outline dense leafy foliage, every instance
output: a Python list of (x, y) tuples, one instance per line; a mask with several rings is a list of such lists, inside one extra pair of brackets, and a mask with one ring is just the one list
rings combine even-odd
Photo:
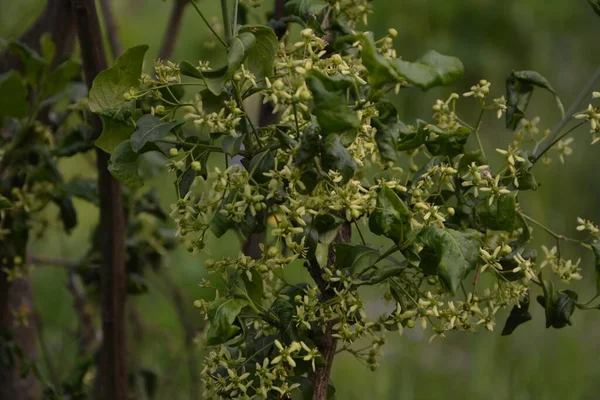
[[(403, 122), (385, 95), (391, 91), (410, 96), (412, 90), (451, 84), (463, 76), (463, 64), (457, 59), (431, 50), (414, 63), (398, 58), (392, 43), (397, 31), (390, 29), (387, 36), (376, 41), (371, 33), (356, 31), (356, 22), (368, 15), (369, 2), (288, 1), (289, 21), (303, 25), (299, 38), (287, 33), (279, 42), (268, 26), (231, 26), (233, 39), (226, 45), (227, 64), (213, 70), (206, 62), (156, 63), (154, 76), (142, 75), (139, 86), (126, 81), (111, 87), (109, 75), (98, 77), (94, 85), (109, 90), (106, 97), (137, 99), (135, 132), (116, 148), (111, 159), (113, 174), (131, 187), (142, 185), (135, 167), (137, 155), (156, 150), (170, 157), (169, 166), (176, 175), (178, 202), (172, 206), (178, 232), (189, 251), (203, 251), (208, 233), (220, 237), (234, 229), (246, 236), (264, 231), (268, 237), (257, 260), (245, 255), (206, 262), (205, 267), (224, 280), (225, 286), (212, 301), (196, 301), (211, 323), (205, 343), (213, 347), (202, 375), (206, 393), (210, 398), (265, 397), (302, 391), (309, 399), (322, 364), (328, 338), (375, 368), (386, 331), (432, 326), (433, 338), (451, 331), (475, 331), (479, 325), (493, 331), (498, 310), (512, 307), (503, 335), (529, 320), (530, 292), (541, 287), (537, 300), (545, 310), (547, 327), (561, 328), (571, 323), (574, 310), (595, 308), (579, 302), (574, 290), (557, 290), (549, 275), (556, 275), (565, 283), (581, 278), (579, 263), (563, 258), (558, 245), (545, 250), (541, 262), (529, 245), (533, 223), (562, 240), (525, 213), (518, 199), (539, 186), (531, 169), (540, 161), (550, 162), (549, 148), (556, 149), (561, 160), (570, 153), (569, 140), (539, 132), (538, 119), (527, 119), (527, 108), (535, 86), (554, 94), (560, 113), (568, 120), (554, 87), (536, 71), (513, 71), (506, 80), (506, 95), (490, 100), (490, 83), (482, 79), (465, 95), (482, 113), (472, 126), (456, 115), (457, 93), (435, 103), (430, 121)], [(504, 161), (491, 166), (479, 139), (485, 111), (506, 115), (506, 126), (514, 131), (514, 139), (506, 149), (497, 149)], [(359, 288), (377, 284), (395, 307), (383, 315), (367, 316)], [(345, 233), (353, 223), (362, 240), (361, 225), (390, 240), (391, 248), (384, 250), (350, 240)], [(271, 105), (277, 122), (258, 127), (245, 108), (255, 98)], [(590, 233), (580, 244), (597, 252), (600, 232), (593, 223), (581, 219), (579, 230)], [(302, 284), (287, 282), (281, 269), (305, 267), (314, 281)], [(598, 134), (598, 109), (591, 106), (574, 117), (589, 120), (595, 142)], [(241, 163), (226, 167), (210, 166), (214, 153), (241, 157)], [(173, 92), (183, 86), (197, 88), (193, 100), (164, 96), (164, 87)], [(124, 65), (139, 65), (144, 54), (129, 51), (111, 69)], [(206, 180), (209, 190), (197, 195), (192, 184), (195, 178)], [(353, 350), (353, 343), (366, 337), (373, 345), (365, 350)], [(108, 106), (94, 110), (105, 117), (115, 112)], [(104, 132), (111, 141), (120, 138), (118, 130)]]
[[(90, 151), (94, 145), (111, 154), (108, 170), (127, 187), (127, 292), (133, 294), (145, 293), (144, 269), (160, 267), (164, 253), (174, 246), (170, 232), (156, 228), (166, 218), (153, 192), (144, 192), (146, 153), (158, 153), (173, 172), (177, 197), (171, 213), (181, 241), (190, 252), (204, 251), (208, 234), (223, 239), (233, 230), (245, 238), (264, 233), (259, 255), (209, 260), (204, 265), (216, 278), (202, 285), (216, 290), (214, 298), (197, 300), (195, 304), (210, 320), (204, 343), (210, 348), (201, 377), (206, 398), (332, 398), (336, 390), (328, 381), (328, 366), (337, 352), (348, 351), (374, 370), (388, 331), (431, 327), (431, 339), (456, 331), (494, 330), (499, 309), (512, 309), (501, 334), (507, 335), (530, 320), (531, 295), (544, 310), (547, 328), (562, 328), (573, 323), (575, 310), (600, 309), (594, 302), (600, 295), (600, 231), (594, 223), (579, 218), (577, 229), (588, 236), (580, 239), (561, 237), (529, 216), (519, 200), (539, 186), (532, 169), (556, 156), (562, 161), (571, 153), (568, 122), (590, 125), (593, 144), (600, 139), (600, 109), (591, 103), (586, 110), (566, 112), (552, 84), (536, 71), (512, 71), (506, 81), (506, 94), (492, 99), (489, 81), (480, 80), (464, 95), (453, 93), (433, 105), (431, 114), (417, 121), (403, 121), (389, 98), (391, 91), (405, 97), (435, 87), (451, 85), (463, 77), (463, 64), (456, 58), (431, 50), (413, 62), (399, 58), (394, 47), (395, 29), (380, 39), (357, 29), (359, 21), (365, 22), (371, 7), (370, 1), (291, 0), (285, 4), (290, 16), (274, 22), (287, 28), (281, 39), (268, 25), (226, 25), (223, 64), (215, 68), (201, 60), (175, 62), (156, 60), (152, 76), (141, 73), (148, 46), (130, 48), (97, 77), (88, 95), (74, 80), (80, 74), (77, 60), (69, 59), (53, 67), (53, 45), (43, 38), (42, 55), (15, 41), (8, 46), (23, 63), (22, 73), (11, 71), (0, 76), (0, 114), (2, 125), (0, 170), (3, 176), (0, 198), (3, 270), (12, 280), (26, 275), (25, 248), (33, 217), (49, 203), (56, 204), (66, 232), (77, 224), (72, 197), (99, 204), (95, 182), (78, 177), (66, 183), (56, 167), (56, 159)], [(581, 267), (561, 253), (560, 241), (570, 240), (593, 252), (598, 295), (584, 304), (572, 289), (559, 289), (557, 284), (582, 279)], [(479, 139), (484, 114), (490, 111), (506, 118), (506, 127), (515, 134), (505, 149), (495, 149), (502, 161), (492, 163)], [(554, 129), (541, 132), (539, 119), (528, 116), (527, 110), (535, 87), (553, 94), (562, 120)], [(74, 269), (91, 293), (98, 291), (98, 249), (96, 244)], [(375, 285), (390, 306), (379, 315), (367, 315), (362, 289)], [(550, 235), (557, 245), (543, 248), (542, 258), (530, 244), (534, 224)], [(269, 105), (275, 121), (259, 124), (247, 109), (257, 101)], [(481, 112), (473, 125), (460, 118), (455, 107), (460, 101)], [(102, 118), (103, 134), (95, 141), (86, 118), (87, 108)], [(284, 271), (304, 267), (312, 278), (307, 282), (289, 282)], [(390, 241), (387, 249), (376, 248), (364, 239), (363, 229)], [(10, 363), (19, 353), (9, 338), (2, 338), (0, 349)], [(38, 115), (49, 107), (63, 117), (61, 125), (41, 121)], [(74, 382), (64, 383), (77, 391), (91, 362), (87, 359)], [(74, 391), (52, 387), (50, 396)], [(287, 29), (292, 24), (301, 25), (298, 36)], [(203, 179), (206, 190), (200, 193), (194, 183)], [(318, 393), (321, 378), (325, 379), (325, 397)], [(353, 226), (359, 239), (350, 238)], [(104, 233), (96, 231), (92, 243)]]
[[(41, 40), (42, 54), (17, 41), (8, 43), (8, 53), (18, 57), (22, 73), (12, 70), (0, 75), (0, 177), (0, 271), (10, 283), (29, 277), (37, 255), (26, 254), (29, 237), (42, 237), (53, 229), (70, 233), (79, 224), (74, 199), (82, 199), (96, 206), (100, 204), (96, 180), (76, 176), (67, 181), (58, 166), (63, 159), (75, 156), (94, 157), (89, 151), (102, 144), (118, 153), (120, 140), (108, 142), (102, 137), (95, 142), (88, 109), (110, 109), (104, 129), (133, 137), (132, 146), (143, 146), (144, 142), (159, 137), (164, 130), (172, 129), (150, 119), (147, 124), (139, 123), (137, 130), (121, 122), (131, 118), (135, 104), (112, 91), (115, 86), (137, 84), (142, 65), (123, 64), (114, 72), (104, 72), (108, 88), (95, 88), (88, 101), (87, 89), (81, 81), (80, 61), (68, 56), (58, 63), (54, 61), (55, 47), (46, 35)], [(128, 295), (140, 295), (148, 290), (145, 277), (148, 270), (161, 268), (165, 254), (176, 245), (173, 230), (163, 229), (159, 225), (169, 217), (161, 208), (155, 191), (135, 192), (125, 188), (124, 195), (127, 206), (127, 237), (126, 290)], [(33, 373), (43, 384), (45, 400), (71, 396), (84, 399), (85, 374), (95, 370), (95, 346), (81, 349), (80, 359), (66, 382), (50, 382), (41, 374), (37, 360), (28, 359), (4, 323), (0, 333), (0, 368), (9, 369), (19, 365), (23, 376)], [(84, 315), (93, 330), (92, 316), (100, 309), (100, 241), (104, 235), (97, 226), (90, 240), (89, 250), (84, 258), (69, 262), (69, 285), (82, 291), (82, 299), (76, 299), (76, 311)], [(34, 311), (24, 306), (12, 311), (12, 319), (27, 327), (36, 323), (31, 320)], [(123, 156), (111, 171), (125, 179), (127, 174)], [(137, 177), (137, 154), (129, 147), (132, 157)], [(88, 328), (82, 324), (80, 332)], [(144, 48), (137, 51), (143, 55)]]

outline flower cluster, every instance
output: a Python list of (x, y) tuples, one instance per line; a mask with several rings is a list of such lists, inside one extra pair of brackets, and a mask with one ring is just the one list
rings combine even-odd
[[(516, 107), (511, 96), (491, 98), (491, 83), (482, 79), (461, 96), (455, 93), (434, 102), (430, 122), (420, 120), (413, 126), (402, 123), (394, 106), (383, 99), (385, 94), (405, 86), (428, 86), (410, 74), (418, 65), (399, 60), (393, 43), (398, 31), (391, 29), (379, 40), (355, 30), (356, 24), (371, 12), (369, 0), (339, 0), (322, 7), (324, 15), (344, 15), (344, 26), (335, 26), (346, 35), (332, 44), (326, 17), (321, 27), (309, 22), (295, 37), (288, 31), (276, 46), (272, 43), (272, 74), (258, 80), (250, 58), (238, 65), (223, 78), (221, 96), (196, 96), (195, 101), (171, 104), (163, 98), (159, 87), (180, 82), (178, 65), (157, 61), (155, 78), (143, 77), (147, 90), (127, 93), (131, 99), (151, 95), (158, 100), (150, 112), (168, 119), (183, 107), (190, 131), (175, 131), (177, 146), (169, 150), (169, 168), (176, 173), (180, 196), (171, 211), (184, 244), (189, 251), (204, 251), (210, 231), (218, 237), (233, 229), (245, 238), (257, 232), (265, 235), (256, 252), (205, 262), (204, 267), (225, 285), (202, 285), (218, 289), (214, 299), (195, 302), (211, 322), (206, 341), (212, 346), (201, 378), (208, 398), (285, 398), (299, 387), (304, 374), (315, 372), (323, 355), (323, 335), (374, 370), (389, 332), (431, 328), (431, 339), (456, 331), (495, 330), (497, 313), (508, 307), (522, 307), (532, 284), (544, 286), (544, 266), (567, 283), (581, 278), (579, 263), (561, 258), (559, 248), (545, 249), (545, 260), (540, 263), (525, 247), (530, 240), (529, 222), (539, 224), (521, 210), (518, 198), (523, 191), (537, 187), (530, 170), (538, 158), (531, 156), (548, 136), (548, 131), (541, 131), (539, 118), (519, 118), (514, 139), (504, 148), (495, 149), (502, 161), (497, 165), (486, 158), (480, 135), (485, 111), (500, 117)], [(246, 99), (258, 92), (273, 114), (265, 126), (257, 126), (245, 108)], [(372, 315), (360, 287), (378, 285), (393, 308)], [(475, 97), (479, 119), (471, 125), (459, 116), (456, 105), (465, 97)], [(366, 226), (374, 234), (393, 240), (389, 251), (370, 246), (361, 229)], [(550, 145), (562, 162), (572, 153), (571, 138), (561, 137)], [(312, 280), (304, 285), (290, 280), (287, 271), (296, 268), (305, 268)], [(592, 107), (575, 117), (587, 120), (597, 134), (599, 110)], [(600, 230), (590, 222), (580, 219), (578, 229), (600, 240)], [(225, 153), (226, 167), (208, 167), (215, 153)], [(198, 195), (192, 182), (201, 176), (206, 180), (203, 193)], [(349, 242), (350, 229), (355, 227), (362, 244)], [(198, 72), (209, 70), (207, 62), (198, 63)], [(244, 161), (229, 166), (234, 153)], [(369, 346), (356, 351), (358, 341)], [(541, 226), (557, 240), (563, 238)], [(479, 148), (473, 152), (469, 139)], [(200, 140), (189, 140), (194, 133)]]

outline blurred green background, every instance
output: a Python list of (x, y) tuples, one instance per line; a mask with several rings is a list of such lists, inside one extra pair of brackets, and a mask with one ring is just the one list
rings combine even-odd
[[(560, 330), (545, 330), (542, 309), (534, 304), (534, 319), (509, 337), (500, 337), (505, 315), (500, 315), (495, 333), (453, 334), (448, 338), (428, 343), (430, 332), (422, 333), (418, 327), (401, 337), (391, 333), (377, 372), (373, 373), (349, 355), (341, 355), (335, 362), (332, 378), (340, 399), (600, 399), (600, 311), (576, 312), (573, 326)], [(439, 97), (445, 99), (453, 91), (462, 93), (482, 77), (491, 81), (494, 98), (504, 94), (504, 80), (512, 70), (529, 69), (537, 70), (552, 82), (567, 107), (600, 63), (600, 21), (585, 0), (570, 1), (558, 0), (374, 0), (369, 25), (378, 37), (392, 27), (400, 32), (395, 41), (398, 54), (411, 61), (430, 49), (459, 57), (465, 65), (465, 78), (455, 87), (438, 89), (425, 93), (414, 90), (404, 91), (395, 99), (404, 122), (430, 117), (431, 104)], [(183, 339), (182, 329), (162, 276), (148, 275), (149, 294), (130, 299), (129, 306), (136, 322), (130, 326), (132, 363), (155, 371), (160, 379), (157, 399), (187, 399), (192, 382), (186, 364), (191, 358)], [(586, 128), (576, 133), (573, 156), (567, 158), (565, 167), (556, 161), (546, 167), (535, 167), (541, 189), (521, 197), (522, 208), (561, 234), (574, 236), (577, 215), (600, 222), (600, 177), (597, 173), (600, 163)], [(36, 269), (33, 275), (36, 307), (43, 324), (43, 335), (58, 375), (63, 378), (74, 365), (76, 322), (71, 296), (66, 288), (67, 274), (64, 269), (44, 266)], [(147, 68), (157, 53), (170, 10), (171, 1), (150, 0), (114, 0), (114, 8), (124, 49), (139, 44), (150, 44)], [(86, 203), (76, 203), (82, 223), (68, 238), (58, 229), (51, 229), (47, 236), (31, 244), (31, 253), (42, 256), (81, 257), (87, 251), (89, 234), (97, 218), (97, 211)], [(202, 266), (206, 255), (192, 256), (181, 250), (171, 255), (166, 272), (184, 293), (185, 311), (198, 327), (204, 322), (192, 306), (192, 300), (213, 294), (197, 286), (206, 273)], [(186, 12), (173, 60), (215, 59), (217, 50), (208, 48), (209, 32), (190, 7)], [(44, 2), (39, 0), (0, 0), (0, 36), (7, 38), (17, 37), (41, 12)], [(560, 117), (551, 97), (545, 93), (535, 92), (529, 116), (540, 115), (544, 129), (552, 126)], [(512, 134), (490, 115), (484, 122), (483, 137), (486, 147), (506, 147)], [(234, 235), (223, 241), (211, 241), (207, 247), (211, 259), (238, 252), (238, 241)], [(68, 177), (94, 174), (84, 159), (74, 158), (63, 162), (60, 167)], [(590, 278), (575, 286), (587, 297), (593, 293), (593, 259), (582, 253), (583, 274)], [(175, 199), (170, 176), (165, 173), (154, 179), (166, 208)], [(203, 0), (198, 3), (208, 16), (219, 16), (219, 3), (215, 0)], [(534, 233), (534, 244), (552, 244), (551, 238), (537, 228)], [(471, 122), (476, 117), (469, 113), (469, 100), (462, 100), (463, 118)], [(576, 259), (582, 251), (563, 244), (563, 252)], [(190, 361), (199, 363), (202, 357), (202, 347), (196, 347)], [(369, 309), (384, 307), (374, 299)], [(376, 246), (380, 240), (370, 238)]]

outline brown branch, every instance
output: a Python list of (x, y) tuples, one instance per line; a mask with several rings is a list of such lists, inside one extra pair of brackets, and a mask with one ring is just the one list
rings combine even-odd
[[(27, 264), (34, 265), (38, 265), (57, 266), (69, 268), (80, 267), (78, 266), (84, 265), (83, 261), (75, 259), (68, 259), (55, 257), (51, 257), (32, 255), (28, 255), (27, 260)], [(92, 265), (85, 265), (90, 267), (96, 267), (98, 266)]]
[[(309, 377), (313, 386), (312, 400), (326, 400), (330, 376), (334, 358), (336, 353), (337, 339), (333, 337), (333, 326), (336, 321), (330, 321), (322, 335), (316, 338), (315, 342), (324, 360), (323, 366), (317, 368)], [(307, 270), (317, 285), (320, 291), (320, 300), (322, 303), (334, 297), (335, 293), (330, 284), (323, 279), (322, 275), (323, 271), (314, 257), (307, 264)], [(334, 248), (334, 243), (346, 243), (351, 241), (351, 224), (345, 223), (340, 227), (336, 237), (330, 246), (328, 256), (327, 265), (331, 266), (335, 264), (336, 256)]]
[[(107, 168), (109, 155), (96, 148), (99, 181), (100, 211), (100, 228), (103, 235), (100, 246), (103, 262), (101, 275), (103, 340), (102, 355), (104, 398), (114, 400), (126, 400), (128, 395), (127, 384), (125, 317), (125, 263), (126, 259), (125, 238), (125, 219), (120, 184), (112, 177)], [(89, 89), (97, 74), (106, 68), (107, 64), (97, 11), (93, 0), (72, 0), (86, 81)], [(96, 137), (101, 133), (101, 122), (95, 115), (92, 120)]]
[(159, 58), (163, 59), (167, 59), (173, 54), (174, 47), (180, 28), (184, 10), (188, 0), (173, 0), (173, 4), (168, 25), (163, 40), (159, 54)]
[(79, 325), (77, 334), (78, 338), (78, 355), (83, 356), (90, 353), (88, 352), (95, 346), (97, 337), (97, 332), (94, 325), (92, 309), (80, 281), (74, 272), (70, 272), (67, 286), (73, 297), (74, 303), (74, 308), (79, 321)]
[(103, 18), (105, 25), (109, 45), (114, 60), (122, 54), (122, 48), (120, 42), (118, 38), (118, 26), (115, 19), (110, 2), (112, 0), (100, 0), (99, 2)]

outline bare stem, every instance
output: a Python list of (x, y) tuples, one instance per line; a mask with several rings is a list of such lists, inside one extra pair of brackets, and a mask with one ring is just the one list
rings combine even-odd
[(553, 127), (549, 136), (545, 141), (546, 145), (533, 154), (536, 161), (550, 148), (557, 142), (556, 138), (572, 117), (579, 108), (581, 104), (600, 80), (600, 67), (599, 67), (571, 105), (560, 121)]
[(220, 3), (221, 3), (222, 17), (225, 35), (225, 41), (228, 45), (229, 44), (231, 40), (231, 28), (232, 28), (229, 15), (228, 9), (227, 0), (221, 0)]
[(210, 24), (206, 18), (196, 4), (194, 0), (190, 0), (190, 4), (192, 5), (199, 15), (208, 28), (224, 47), (228, 47), (227, 43), (220, 37)]

